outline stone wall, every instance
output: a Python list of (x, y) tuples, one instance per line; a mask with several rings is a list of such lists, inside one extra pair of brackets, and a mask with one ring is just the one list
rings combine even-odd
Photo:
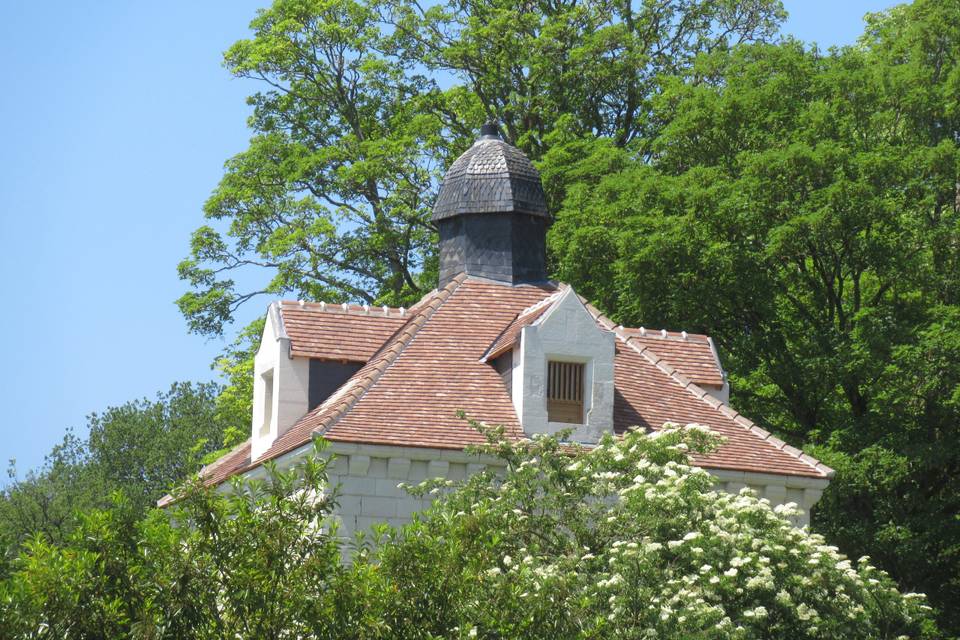
[[(368, 530), (373, 524), (384, 522), (399, 527), (411, 521), (412, 514), (427, 507), (431, 499), (414, 498), (397, 486), (402, 483), (415, 485), (429, 478), (461, 480), (484, 469), (487, 465), (475, 456), (466, 455), (461, 451), (451, 451), (396, 447), (336, 445), (332, 449), (339, 455), (330, 471), (329, 479), (332, 486), (339, 485), (339, 506), (337, 512), (341, 536), (350, 538), (356, 530)], [(492, 460), (487, 460), (495, 468), (503, 466)]]
[[(431, 500), (414, 498), (398, 487), (400, 483), (413, 485), (429, 478), (460, 480), (485, 468), (503, 473), (503, 462), (495, 458), (480, 458), (461, 451), (389, 446), (332, 443), (330, 451), (338, 456), (328, 473), (331, 486), (340, 486), (339, 506), (336, 516), (341, 537), (351, 540), (355, 531), (367, 531), (375, 524), (384, 522), (399, 527), (411, 521), (413, 513), (425, 509)], [(717, 489), (737, 493), (746, 486), (769, 499), (773, 505), (793, 502), (806, 512), (794, 520), (797, 527), (809, 524), (809, 511), (821, 496), (828, 482), (819, 479), (719, 470), (707, 470), (718, 479)], [(282, 469), (310, 449), (301, 448), (279, 459), (278, 464)], [(263, 475), (262, 469), (255, 469), (250, 475)]]
[[(260, 345), (254, 359), (254, 387), (251, 432), (251, 453), (255, 460), (281, 435), (308, 411), (310, 359), (290, 357), (290, 340), (284, 331), (277, 307), (274, 303), (269, 309)], [(267, 384), (272, 384), (272, 393), (267, 392)], [(264, 406), (269, 402), (271, 407)]]

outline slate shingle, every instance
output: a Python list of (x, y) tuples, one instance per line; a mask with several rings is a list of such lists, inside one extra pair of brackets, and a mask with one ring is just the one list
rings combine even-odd
[(485, 137), (478, 140), (452, 164), (442, 181), (435, 205), (432, 218), (434, 222), (458, 215), (474, 213), (522, 213), (549, 218), (546, 200), (538, 172), (523, 152), (497, 137)]

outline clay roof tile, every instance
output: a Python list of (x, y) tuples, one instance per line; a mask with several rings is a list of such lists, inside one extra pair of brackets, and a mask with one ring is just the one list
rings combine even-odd
[[(455, 415), (459, 410), (488, 423), (504, 425), (508, 437), (523, 436), (509, 393), (495, 369), (482, 360), (494, 357), (515, 341), (523, 327), (537, 321), (558, 293), (557, 286), (505, 285), (460, 275), (442, 290), (432, 292), (402, 317), (403, 321), (350, 380), (280, 437), (259, 460), (249, 461), (249, 447), (229, 453), (225, 462), (212, 469), (209, 478), (216, 481), (302, 446), (319, 434), (331, 441), (456, 449), (481, 441), (481, 436)], [(616, 332), (614, 427), (619, 434), (630, 428), (658, 429), (666, 422), (705, 424), (727, 440), (715, 453), (695, 459), (703, 467), (822, 478), (833, 475), (829, 468), (784, 444), (708, 393), (700, 384), (722, 384), (723, 378), (709, 337), (694, 334), (656, 333), (618, 327), (588, 306), (598, 323)]]

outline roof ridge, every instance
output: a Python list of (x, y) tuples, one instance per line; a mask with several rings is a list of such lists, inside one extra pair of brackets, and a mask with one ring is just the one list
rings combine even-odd
[[(719, 372), (725, 383), (727, 379), (727, 375), (722, 365), (713, 340), (709, 335), (703, 334), (687, 334), (687, 338), (680, 337), (672, 338), (670, 336), (664, 337), (661, 333), (667, 330), (660, 330), (660, 334), (654, 337), (665, 340), (673, 340), (677, 342), (685, 343), (690, 342), (697, 343), (697, 341), (689, 341), (689, 337), (696, 336), (706, 338), (705, 342), (698, 343), (707, 345), (710, 349)], [(607, 328), (616, 333), (630, 331), (638, 331), (643, 329), (643, 326), (639, 329), (628, 328), (618, 324), (602, 314), (599, 310), (583, 297), (578, 295), (581, 300), (590, 313), (594, 315), (595, 319)], [(643, 339), (647, 337), (651, 337), (652, 334), (641, 334), (641, 336), (626, 336), (626, 340), (633, 339)], [(659, 359), (666, 361), (658, 355)]]
[(373, 317), (405, 318), (416, 305), (408, 309), (401, 307), (394, 307), (386, 305), (375, 305), (348, 303), (341, 303), (311, 302), (300, 300), (280, 300), (275, 302), (282, 314), (285, 305), (307, 311), (326, 313)]
[(615, 323), (607, 317), (597, 308), (581, 295), (577, 294), (578, 299), (582, 302), (594, 319), (609, 330), (614, 331), (618, 328), (623, 329), (623, 327)]
[(685, 331), (671, 331), (664, 329), (648, 329), (642, 326), (637, 328), (631, 327), (627, 327), (620, 325), (621, 329), (625, 331), (639, 333), (639, 336), (632, 336), (630, 337), (650, 338), (664, 340), (670, 340), (682, 342), (691, 341), (705, 343), (710, 339), (710, 335), (698, 333), (692, 333)]
[[(416, 315), (411, 315), (410, 319), (387, 342), (372, 356), (370, 361), (354, 375), (358, 377), (365, 368), (369, 367), (375, 371), (366, 381), (348, 390), (353, 392), (350, 398), (343, 402), (334, 414), (325, 423), (312, 431), (313, 435), (321, 435), (337, 424), (350, 409), (377, 383), (413, 340), (422, 328), (436, 312), (460, 286), (466, 278), (466, 274), (458, 274), (443, 289), (436, 289), (419, 301), (413, 308), (419, 307)], [(434, 301), (438, 301), (434, 306), (429, 305)], [(378, 360), (382, 353), (384, 356), (382, 360)], [(327, 403), (322, 403), (317, 409), (322, 407)]]
[(827, 478), (833, 478), (835, 471), (817, 459), (790, 445), (754, 423), (727, 404), (711, 395), (705, 390), (680, 373), (648, 347), (636, 345), (630, 342), (637, 336), (628, 336), (623, 333), (622, 327), (615, 327), (613, 331), (621, 341), (694, 396), (713, 408), (736, 424), (785, 453), (807, 464)]
[(665, 339), (677, 339), (685, 341), (692, 337), (700, 337), (705, 338), (709, 343), (711, 340), (710, 336), (706, 334), (670, 331), (665, 329), (655, 330), (649, 330), (644, 327), (635, 328), (627, 327), (616, 323), (606, 316), (583, 296), (577, 294), (577, 296), (587, 309), (594, 315), (595, 319), (609, 329), (614, 331), (618, 330), (623, 331), (634, 331), (641, 332), (641, 337), (651, 337)]
[(565, 291), (571, 287), (564, 283), (560, 283), (555, 292), (520, 311), (515, 317), (516, 320), (539, 310), (543, 307), (551, 305), (556, 302)]

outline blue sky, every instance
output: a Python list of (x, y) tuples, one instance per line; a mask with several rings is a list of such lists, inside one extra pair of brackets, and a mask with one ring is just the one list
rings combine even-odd
[[(173, 301), (184, 291), (174, 267), (186, 254), (190, 232), (202, 223), (201, 206), (220, 177), (224, 160), (244, 149), (247, 139), (245, 98), (256, 86), (233, 78), (221, 67), (221, 52), (247, 33), (247, 24), (265, 0), (222, 0), (149, 2), (34, 2), (5, 0), (0, 25), (0, 59), (6, 60), (4, 86), (0, 93), (0, 296), (5, 308), (0, 320), (0, 333), (6, 340), (0, 373), (0, 465), (14, 457), (21, 472), (37, 465), (70, 425), (82, 433), (87, 414), (165, 389), (175, 380), (207, 380), (213, 377), (209, 365), (224, 343), (190, 335)], [(895, 4), (884, 0), (785, 1), (790, 17), (783, 31), (824, 46), (852, 43), (862, 30), (862, 14)], [(244, 323), (260, 313), (265, 303), (256, 302), (239, 315)]]

